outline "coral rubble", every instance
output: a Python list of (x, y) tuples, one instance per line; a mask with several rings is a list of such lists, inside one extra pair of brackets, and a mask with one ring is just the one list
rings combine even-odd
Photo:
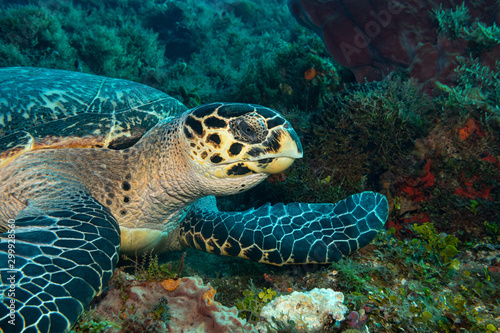
[(318, 332), (332, 319), (337, 322), (344, 320), (344, 315), (347, 311), (347, 307), (343, 305), (344, 295), (331, 289), (320, 288), (316, 288), (308, 292), (300, 292), (296, 291), (288, 295), (278, 297), (262, 308), (261, 317), (270, 324), (272, 328), (278, 328), (277, 322), (281, 325), (286, 325), (293, 322), (296, 332)]

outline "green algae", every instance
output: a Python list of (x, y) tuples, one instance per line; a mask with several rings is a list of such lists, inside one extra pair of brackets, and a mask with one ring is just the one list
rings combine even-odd
[(454, 269), (458, 269), (458, 261), (452, 258), (456, 256), (459, 252), (457, 249), (459, 242), (458, 238), (451, 235), (438, 234), (438, 233), (432, 223), (425, 223), (421, 225), (414, 224), (412, 228), (420, 239), (428, 255), (438, 261), (439, 264), (449, 265), (450, 268)]
[(500, 28), (494, 23), (490, 26), (478, 21), (472, 20), (468, 9), (463, 2), (460, 6), (456, 5), (455, 9), (443, 9), (441, 4), (440, 8), (431, 12), (437, 23), (439, 32), (454, 40), (462, 38), (466, 39), (473, 44), (476, 52), (484, 50), (500, 44)]
[(250, 283), (250, 287), (242, 292), (244, 297), (240, 300), (236, 301), (235, 305), (238, 310), (238, 316), (241, 318), (254, 323), (258, 321), (260, 313), (263, 307), (271, 301), (278, 296), (277, 292), (269, 288), (264, 288), (261, 290), (257, 289), (253, 283)]

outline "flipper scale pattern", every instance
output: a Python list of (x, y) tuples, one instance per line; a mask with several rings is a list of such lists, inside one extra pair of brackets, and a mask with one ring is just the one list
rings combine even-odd
[[(4, 332), (64, 332), (70, 329), (89, 302), (98, 294), (110, 279), (118, 259), (120, 236), (118, 225), (115, 219), (106, 208), (102, 206), (90, 196), (80, 192), (78, 195), (73, 195), (67, 203), (67, 209), (24, 217), (13, 222), (14, 238), (9, 238), (7, 232), (0, 235), (0, 262), (5, 263), (0, 269), (0, 277), (2, 284), (0, 291), (2, 301), (0, 305), (0, 326)], [(14, 244), (15, 262), (9, 256), (9, 243)], [(12, 268), (7, 263), (13, 264)]]
[(372, 192), (363, 192), (349, 197), (334, 204), (291, 203), (287, 205), (279, 204), (273, 206), (269, 204), (242, 212), (218, 212), (214, 199), (208, 197), (201, 200), (195, 205), (181, 225), (181, 239), (187, 245), (210, 253), (234, 256), (274, 265), (320, 263), (328, 263), (337, 261), (371, 242), (385, 223), (389, 212), (387, 199), (383, 195)]

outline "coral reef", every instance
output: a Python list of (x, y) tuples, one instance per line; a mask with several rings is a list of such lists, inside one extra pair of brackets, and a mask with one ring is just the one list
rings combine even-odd
[[(343, 275), (339, 276), (339, 283), (346, 297), (346, 302), (349, 307), (367, 309), (368, 319), (367, 325), (377, 331), (390, 331), (403, 328), (407, 331), (427, 330), (445, 332), (454, 332), (464, 329), (471, 331), (497, 331), (496, 321), (500, 314), (498, 305), (495, 301), (499, 291), (495, 286), (500, 276), (491, 272), (482, 265), (494, 263), (491, 258), (499, 255), (498, 249), (489, 248), (489, 259), (477, 249), (466, 249), (451, 236), (439, 234), (429, 225), (423, 225), (417, 232), (420, 238), (402, 241), (396, 239), (391, 236), (396, 230), (381, 234), (375, 245), (375, 257), (366, 258), (363, 265), (353, 263), (349, 260), (334, 267), (339, 273), (352, 272), (365, 277), (362, 293), (355, 291), (347, 284), (342, 284)], [(455, 250), (450, 254), (444, 245), (465, 249), (460, 254)], [(450, 255), (448, 264), (444, 264), (443, 256)], [(484, 256), (485, 260), (477, 260)], [(485, 297), (489, 292), (491, 296)]]
[[(261, 80), (262, 72), (253, 65), (258, 60), (266, 61), (270, 50), (285, 50), (289, 41), (299, 34), (299, 25), (291, 20), (284, 4), (277, 0), (266, 1), (208, 2), (192, 0), (186, 1), (123, 0), (111, 1), (79, 1), (37, 0), (28, 5), (21, 1), (16, 4), (1, 0), (0, 5), (0, 66), (37, 66), (76, 70), (146, 83), (169, 93), (191, 107), (207, 102), (226, 100), (238, 101), (236, 88), (245, 80), (249, 85)], [(251, 102), (257, 103), (259, 96), (255, 95)]]
[(335, 66), (324, 49), (319, 38), (311, 33), (304, 31), (295, 40), (274, 51), (272, 55), (259, 59), (248, 66), (245, 71), (234, 97), (238, 101), (251, 103), (257, 100), (265, 104), (282, 109), (297, 109), (303, 112), (313, 112), (324, 105), (328, 95), (337, 90), (341, 84), (342, 73), (339, 66)]
[(497, 223), (498, 199), (500, 184), (500, 156), (497, 131), (489, 129), (491, 124), (487, 117), (489, 111), (478, 109), (461, 121), (458, 114), (464, 111), (460, 108), (453, 108), (455, 113), (437, 123), (426, 137), (418, 138), (412, 153), (393, 165), (381, 178), (383, 183), (388, 185), (388, 193), (394, 203), (393, 217), (389, 223), (389, 227), (395, 227), (398, 231), (403, 230), (413, 223), (433, 222), (437, 229), (455, 235), (465, 242), (482, 237), (485, 233), (484, 221)]
[(72, 66), (67, 64), (74, 61), (74, 50), (71, 48), (70, 41), (64, 31), (61, 22), (51, 12), (44, 8), (31, 5), (27, 5), (23, 7), (11, 7), (4, 10), (0, 13), (0, 30), (1, 34), (0, 41), (0, 67), (16, 65), (28, 66), (36, 64), (42, 67), (59, 67), (62, 63), (62, 69), (70, 69)]
[[(100, 299), (96, 300), (97, 309), (88, 311), (73, 330), (77, 332), (160, 332), (186, 328), (190, 319), (196, 324), (186, 330), (214, 328), (214, 322), (234, 323), (234, 331), (252, 329), (241, 319), (264, 328), (286, 333), (297, 329), (294, 323), (269, 321), (261, 322), (260, 311), (278, 297), (320, 288), (342, 292), (348, 312), (342, 322), (319, 316), (324, 331), (417, 332), (499, 332), (500, 238), (500, 85), (498, 1), (460, 2), (441, 1), (442, 5), (431, 6), (429, 1), (390, 2), (384, 1), (346, 1), (292, 0), (292, 10), (325, 40), (296, 24), (281, 0), (229, 1), (79, 0), (0, 1), (0, 66), (38, 66), (76, 70), (141, 81), (179, 98), (190, 107), (217, 100), (256, 103), (280, 109), (296, 130), (304, 146), (304, 157), (285, 172), (272, 177), (252, 191), (220, 200), (223, 210), (239, 210), (269, 202), (334, 202), (362, 189), (382, 192), (390, 199), (391, 211), (387, 231), (381, 233), (375, 242), (353, 256), (328, 266), (270, 267), (227, 257), (220, 257), (189, 250), (183, 268), (184, 275), (204, 278), (180, 278), (177, 272), (183, 261), (183, 253), (168, 253), (135, 261), (123, 260), (120, 265), (134, 276), (118, 273)], [(316, 28), (333, 10), (341, 14), (324, 25), (325, 33)], [(379, 82), (352, 84), (365, 78)], [(343, 41), (349, 60), (338, 47)], [(193, 307), (180, 309), (181, 300)], [(354, 42), (368, 43), (359, 48)], [(337, 65), (328, 52), (344, 67)]]
[(178, 284), (168, 280), (160, 282), (140, 282), (132, 276), (119, 270), (115, 275), (108, 289), (91, 311), (91, 315), (99, 319), (90, 321), (84, 318), (79, 326), (81, 330), (90, 327), (108, 327), (107, 332), (117, 332), (121, 331), (134, 332), (141, 332), (145, 330), (149, 332), (192, 332), (196, 331), (211, 332), (253, 332), (253, 327), (238, 317), (236, 308), (229, 308), (214, 301), (215, 291), (210, 285), (205, 285), (200, 277), (190, 277), (178, 279)]
[(341, 0), (328, 1), (312, 0), (289, 0), (290, 11), (301, 24), (317, 32), (323, 39), (328, 50), (335, 60), (352, 71), (359, 82), (381, 80), (393, 71), (406, 71), (410, 77), (429, 84), (438, 81), (447, 84), (454, 82), (453, 70), (457, 67), (457, 56), (462, 55), (468, 57), (470, 53), (475, 57), (480, 57), (483, 65), (493, 65), (500, 55), (499, 32), (497, 24), (500, 20), (498, 2), (491, 0), (483, 1), (480, 6), (473, 1), (464, 1), (462, 6), (455, 6), (455, 1), (414, 1), (400, 2), (391, 0), (379, 1), (363, 1), (354, 3)]
[(344, 320), (344, 315), (348, 309), (342, 304), (345, 296), (341, 293), (328, 289), (320, 289), (316, 288), (308, 292), (300, 292), (296, 291), (288, 295), (278, 297), (262, 308), (260, 315), (263, 319), (275, 329), (283, 325), (292, 324), (296, 332), (319, 332), (327, 323), (328, 318), (336, 323)]

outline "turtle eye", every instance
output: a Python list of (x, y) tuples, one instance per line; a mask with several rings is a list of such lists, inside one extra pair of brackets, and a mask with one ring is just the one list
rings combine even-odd
[(240, 134), (248, 139), (248, 140), (253, 141), (257, 138), (257, 134), (252, 126), (244, 120), (242, 120), (238, 125), (238, 127)]
[(257, 143), (264, 141), (268, 133), (266, 124), (261, 117), (253, 113), (251, 113), (230, 121), (230, 127), (231, 131), (235, 138), (235, 139), (252, 144)]

